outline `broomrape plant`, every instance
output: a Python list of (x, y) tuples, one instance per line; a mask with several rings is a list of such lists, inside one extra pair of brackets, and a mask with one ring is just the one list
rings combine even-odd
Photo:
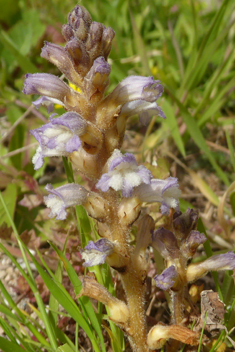
[[(66, 219), (68, 206), (82, 205), (90, 217), (95, 219), (100, 239), (95, 242), (91, 241), (80, 251), (86, 267), (91, 267), (105, 262), (119, 274), (125, 293), (125, 302), (115, 297), (92, 276), (87, 275), (80, 278), (83, 288), (80, 294), (97, 300), (107, 306), (110, 319), (123, 330), (130, 342), (133, 351), (142, 352), (158, 349), (165, 345), (169, 351), (177, 351), (182, 344), (199, 345), (200, 332), (190, 330), (187, 307), (191, 304), (187, 286), (211, 270), (233, 270), (235, 266), (235, 254), (231, 252), (213, 256), (200, 263), (190, 263), (199, 245), (206, 241), (205, 235), (197, 231), (198, 212), (191, 209), (182, 214), (179, 209), (180, 190), (177, 178), (169, 177), (165, 180), (155, 179), (146, 167), (138, 164), (134, 156), (129, 153), (123, 154), (121, 150), (128, 117), (138, 114), (140, 123), (146, 125), (152, 115), (166, 117), (156, 102), (163, 92), (162, 84), (151, 77), (130, 76), (121, 81), (111, 93), (104, 95), (109, 85), (109, 76), (111, 69), (108, 58), (115, 33), (111, 28), (93, 21), (87, 10), (81, 6), (76, 6), (68, 17), (68, 24), (63, 26), (62, 32), (66, 40), (65, 47), (46, 42), (42, 50), (41, 56), (57, 66), (70, 83), (74, 84), (75, 90), (62, 79), (48, 73), (27, 74), (23, 90), (24, 94), (40, 94), (40, 98), (34, 102), (36, 109), (45, 104), (49, 114), (53, 111), (54, 104), (61, 104), (67, 112), (58, 117), (54, 114), (50, 114), (50, 122), (31, 132), (38, 142), (39, 146), (33, 158), (33, 163), (36, 170), (42, 167), (45, 157), (56, 156), (68, 157), (74, 168), (83, 174), (93, 185), (91, 190), (75, 183), (70, 183), (54, 189), (50, 183), (46, 187), (48, 194), (45, 198), (45, 203), (51, 210), (50, 216), (62, 220)], [(165, 270), (154, 278), (157, 287), (169, 293), (169, 305), (171, 312), (171, 325), (157, 324), (149, 330), (146, 320), (146, 281), (150, 258), (150, 245), (161, 254), (165, 263)], [(142, 215), (141, 211), (142, 203), (159, 203), (162, 215), (168, 217), (167, 228), (155, 228), (155, 224), (150, 215)], [(138, 229), (134, 246), (129, 241), (132, 226), (138, 220)]]

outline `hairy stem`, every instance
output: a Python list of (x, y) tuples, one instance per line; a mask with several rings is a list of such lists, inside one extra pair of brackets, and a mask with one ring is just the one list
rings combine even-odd
[(129, 340), (134, 352), (148, 352), (150, 351), (147, 345), (146, 316), (144, 306), (145, 295), (146, 289), (145, 279), (145, 275), (135, 267), (134, 262), (130, 260), (130, 264), (128, 265), (127, 272), (121, 274), (123, 285), (126, 292), (126, 296), (129, 309), (130, 313), (130, 318), (128, 330)]

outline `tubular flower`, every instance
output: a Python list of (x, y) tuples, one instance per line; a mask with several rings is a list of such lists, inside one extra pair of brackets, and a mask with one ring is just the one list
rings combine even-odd
[(160, 109), (156, 103), (156, 100), (161, 96), (163, 92), (163, 88), (159, 81), (155, 81), (153, 77), (129, 76), (121, 82), (118, 85), (106, 98), (104, 98), (98, 107), (97, 112), (97, 122), (101, 127), (109, 122), (111, 127), (116, 121), (115, 117), (119, 116), (119, 117), (123, 116), (127, 117), (131, 116), (135, 114), (149, 111), (149, 115), (152, 112), (165, 118), (165, 116), (161, 109)]
[(133, 155), (129, 153), (123, 155), (120, 151), (116, 149), (113, 153), (111, 157), (108, 161), (109, 167), (108, 173), (103, 174), (100, 179), (96, 185), (97, 188), (105, 192), (110, 188), (114, 189), (116, 191), (121, 191), (123, 197), (132, 197), (133, 189), (143, 183), (146, 184), (150, 184), (152, 175), (149, 170), (142, 165), (138, 166), (136, 161)]
[(148, 202), (146, 203), (155, 202), (161, 202), (161, 211), (164, 215), (169, 213), (170, 208), (178, 208), (179, 199), (181, 192), (179, 189), (178, 181), (177, 178), (170, 177), (165, 180), (156, 179), (152, 179), (150, 184), (141, 184), (134, 190), (133, 195), (138, 197), (142, 202)]
[(63, 106), (71, 110), (74, 105), (79, 101), (80, 94), (76, 91), (71, 88), (64, 82), (58, 77), (50, 74), (42, 73), (37, 73), (35, 74), (27, 74), (24, 82), (24, 86), (23, 93), (28, 95), (29, 94), (38, 94), (44, 97), (43, 101), (37, 100), (35, 104), (39, 105), (39, 101), (41, 104), (47, 100), (58, 103)]
[(165, 291), (171, 288), (174, 284), (176, 279), (177, 279), (178, 275), (174, 265), (171, 265), (171, 266), (164, 270), (160, 275), (156, 275), (154, 278), (155, 282), (156, 282), (156, 286)]
[(43, 158), (47, 156), (66, 156), (73, 152), (73, 151), (77, 151), (81, 144), (79, 137), (81, 135), (85, 132), (87, 124), (77, 113), (72, 112), (68, 112), (57, 118), (50, 118), (50, 123), (46, 124), (39, 128), (31, 131), (31, 133), (40, 144), (33, 158), (33, 162), (36, 170), (43, 166), (44, 161)]
[(56, 216), (56, 219), (61, 220), (65, 220), (67, 215), (66, 208), (73, 206), (83, 204), (86, 202), (89, 192), (84, 188), (77, 184), (71, 183), (54, 189), (51, 184), (47, 184), (45, 188), (50, 194), (44, 197), (45, 204), (51, 209), (50, 217)]
[(108, 240), (104, 238), (101, 239), (96, 242), (90, 241), (89, 241), (88, 245), (81, 251), (82, 257), (84, 261), (83, 266), (88, 267), (96, 265), (103, 264), (105, 261), (106, 257), (112, 254), (114, 245)]
[(166, 260), (170, 260), (178, 257), (180, 252), (176, 237), (175, 236), (172, 232), (168, 230), (163, 228), (158, 228), (152, 235), (152, 244), (153, 248), (157, 250), (165, 259)]
[(215, 255), (202, 262), (195, 264), (190, 264), (187, 269), (187, 274), (186, 272), (188, 282), (190, 282), (194, 281), (207, 274), (208, 271), (215, 271), (234, 270), (235, 268), (235, 253), (231, 251), (223, 254)]

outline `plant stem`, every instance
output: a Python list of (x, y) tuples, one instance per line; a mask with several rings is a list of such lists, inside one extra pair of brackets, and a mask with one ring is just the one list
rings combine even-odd
[(130, 260), (130, 264), (128, 265), (127, 272), (121, 274), (123, 285), (126, 292), (126, 296), (129, 309), (130, 315), (129, 327), (127, 332), (129, 336), (129, 340), (134, 352), (148, 352), (150, 351), (147, 345), (146, 316), (144, 306), (145, 295), (146, 289), (145, 278), (141, 280), (141, 272), (135, 266), (134, 262)]

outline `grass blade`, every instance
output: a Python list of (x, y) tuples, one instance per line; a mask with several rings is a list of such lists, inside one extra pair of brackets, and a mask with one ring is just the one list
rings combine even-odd
[(230, 183), (226, 175), (219, 166), (216, 162), (208, 147), (204, 138), (195, 120), (185, 107), (183, 105), (168, 88), (170, 94), (178, 106), (182, 115), (183, 119), (192, 138), (195, 142), (202, 152), (204, 152), (212, 166), (213, 166), (220, 179), (221, 179), (228, 187)]

